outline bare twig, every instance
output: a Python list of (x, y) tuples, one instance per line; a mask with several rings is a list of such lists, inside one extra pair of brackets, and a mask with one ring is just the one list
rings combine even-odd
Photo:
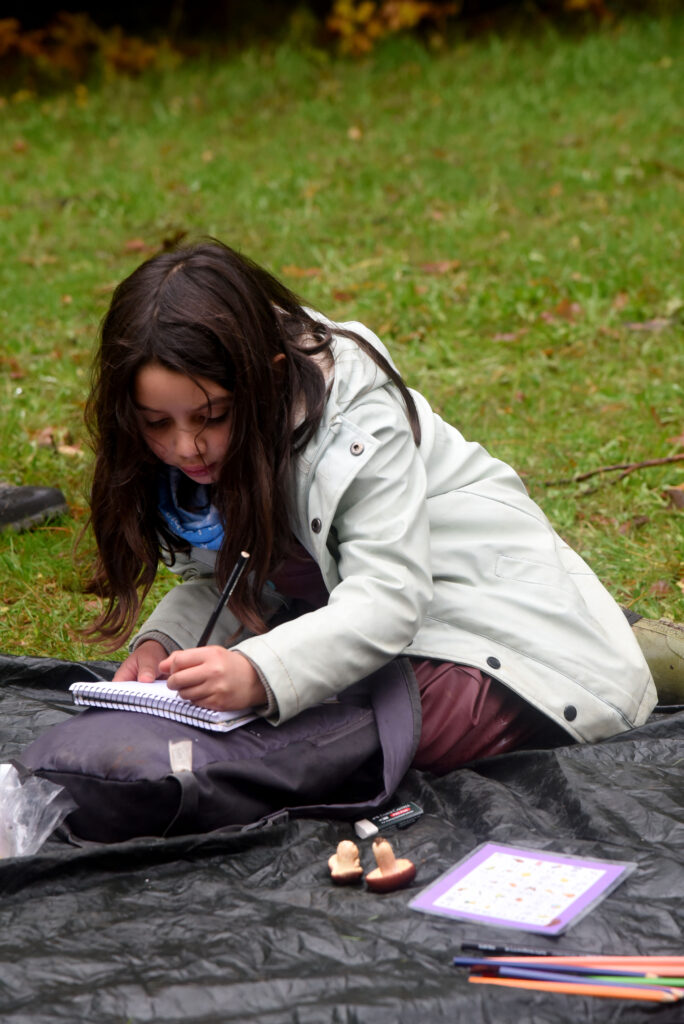
[(573, 477), (544, 482), (544, 486), (559, 486), (582, 482), (596, 475), (617, 471), (621, 471), (619, 476), (610, 483), (616, 483), (632, 472), (639, 469), (672, 463), (679, 461), (684, 461), (684, 452), (670, 456), (630, 463), (624, 463), (602, 466), (592, 470), (577, 474)]

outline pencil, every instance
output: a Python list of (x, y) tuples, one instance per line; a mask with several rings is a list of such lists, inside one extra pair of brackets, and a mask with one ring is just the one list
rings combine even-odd
[[(538, 965), (546, 963), (558, 965), (563, 964), (574, 966), (600, 966), (625, 968), (631, 970), (638, 970), (642, 969), (654, 974), (662, 966), (672, 970), (684, 969), (684, 956), (672, 955), (643, 955), (627, 956), (597, 954), (576, 956), (562, 955), (544, 957), (536, 956), (530, 959), (530, 964)], [(520, 962), (526, 958), (516, 957), (486, 958), (490, 963), (501, 963)]]
[(559, 972), (580, 974), (589, 976), (610, 973), (638, 979), (648, 976), (644, 969), (638, 970), (616, 969), (612, 971), (605, 965), (593, 965), (557, 964), (554, 960), (540, 963), (536, 957), (500, 960), (492, 958), (474, 958), (458, 957), (453, 960), (454, 966), (469, 967), (474, 970), (485, 969), (492, 971), (511, 967), (541, 971), (552, 970)]
[(592, 979), (597, 981), (602, 980), (609, 980), (613, 981), (620, 980), (626, 984), (630, 984), (634, 983), (646, 985), (660, 985), (666, 987), (684, 987), (684, 977), (680, 976), (674, 977), (670, 977), (658, 975), (644, 975), (635, 978), (629, 975), (621, 974), (593, 974)]
[(217, 603), (197, 644), (198, 648), (206, 645), (212, 633), (222, 609), (229, 599), (235, 587), (250, 556), (248, 552), (242, 551), (233, 568), (220, 595)]
[(618, 985), (613, 986), (584, 983), (542, 981), (471, 974), (468, 979), (470, 983), (485, 984), (547, 992), (594, 996), (606, 998), (625, 998), (635, 1000), (661, 1002), (669, 1003), (679, 1001), (684, 995), (679, 993), (675, 994), (667, 990), (629, 987)]
[[(595, 976), (576, 975), (548, 970), (537, 970), (532, 968), (506, 967), (499, 966), (496, 976), (504, 977), (553, 982), (596, 985), (602, 987), (614, 986), (634, 988), (644, 985), (644, 980), (639, 978), (629, 977), (624, 979), (619, 975), (610, 977), (606, 979), (600, 979)], [(645, 983), (650, 989), (654, 984), (663, 991), (668, 991), (669, 987), (665, 985), (658, 978)]]

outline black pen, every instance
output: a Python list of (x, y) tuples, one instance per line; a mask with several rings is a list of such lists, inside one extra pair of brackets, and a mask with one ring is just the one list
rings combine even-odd
[(525, 948), (519, 948), (483, 943), (473, 943), (463, 942), (460, 947), (462, 951), (475, 951), (489, 955), (500, 956), (542, 956), (547, 957), (559, 955), (559, 951), (552, 951), (539, 949)]
[(242, 551), (231, 572), (221, 593), (218, 601), (196, 646), (201, 647), (206, 645), (212, 633), (222, 609), (229, 599), (235, 587), (250, 556), (248, 552)]

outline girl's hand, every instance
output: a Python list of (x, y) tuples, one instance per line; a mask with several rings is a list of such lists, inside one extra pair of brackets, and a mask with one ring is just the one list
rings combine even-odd
[(148, 640), (140, 644), (133, 653), (128, 656), (121, 664), (113, 677), (114, 681), (130, 681), (151, 682), (164, 676), (160, 671), (160, 663), (167, 658), (167, 652), (161, 644), (154, 640)]
[(240, 653), (218, 646), (206, 646), (198, 648), (176, 651), (160, 663), (159, 669), (167, 675), (167, 686), (179, 692), (181, 696), (200, 706), (220, 711), (239, 710), (262, 705), (267, 702), (266, 691), (250, 661)]

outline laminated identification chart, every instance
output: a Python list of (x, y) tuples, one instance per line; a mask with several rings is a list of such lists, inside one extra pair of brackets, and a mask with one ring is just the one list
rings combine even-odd
[(548, 934), (559, 934), (591, 909), (634, 869), (635, 864), (563, 855), (547, 851), (531, 850), (486, 842), (443, 875), (410, 902), (412, 909), (445, 916)]

